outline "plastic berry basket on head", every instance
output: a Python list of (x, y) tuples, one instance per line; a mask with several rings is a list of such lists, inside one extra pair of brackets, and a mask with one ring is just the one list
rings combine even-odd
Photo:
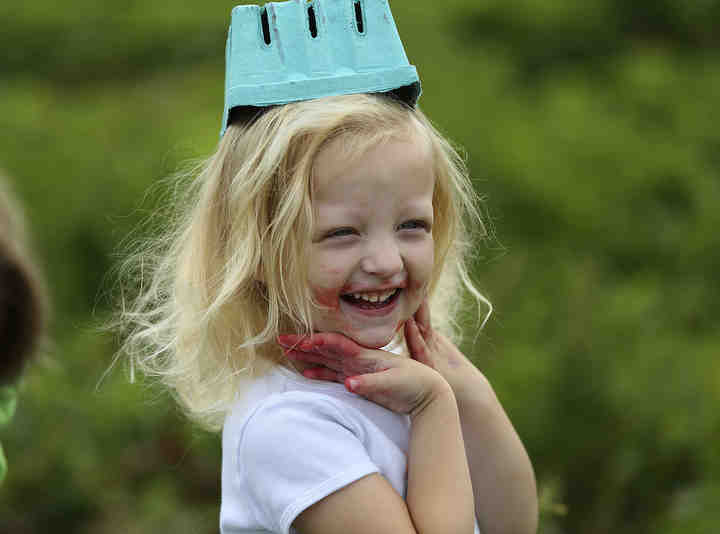
[(414, 108), (421, 93), (421, 84), (415, 67), (409, 63), (387, 0), (290, 0), (259, 5), (244, 5), (233, 8), (226, 46), (225, 100), (220, 137), (231, 121), (252, 119), (270, 107), (300, 101), (345, 94), (370, 93), (385, 93)]

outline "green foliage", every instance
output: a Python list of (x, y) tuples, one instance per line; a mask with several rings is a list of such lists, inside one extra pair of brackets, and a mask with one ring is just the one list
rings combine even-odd
[[(464, 346), (495, 387), (533, 459), (543, 503), (542, 533), (706, 533), (719, 524), (720, 436), (720, 369), (717, 357), (720, 340), (714, 321), (720, 314), (720, 209), (720, 135), (717, 96), (720, 92), (720, 1), (504, 0), (429, 2), (390, 0), (402, 37), (425, 85), (420, 105), (444, 132), (465, 148), (478, 191), (485, 197), (498, 240), (483, 244), (473, 272), (498, 311), (478, 341)], [(75, 0), (57, 5), (42, 1), (0, 7), (3, 82), (0, 88), (0, 165), (12, 178), (24, 205), (54, 301), (53, 346), (23, 379), (15, 420), (1, 434), (10, 469), (0, 498), (0, 532), (217, 532), (220, 441), (185, 422), (165, 393), (144, 385), (128, 384), (120, 363), (102, 381), (116, 347), (114, 338), (95, 329), (112, 311), (110, 271), (121, 243), (152, 210), (162, 188), (156, 184), (186, 160), (208, 155), (217, 141), (222, 105), (224, 42), (232, 2), (211, 0), (198, 5), (156, 1), (103, 3)]]

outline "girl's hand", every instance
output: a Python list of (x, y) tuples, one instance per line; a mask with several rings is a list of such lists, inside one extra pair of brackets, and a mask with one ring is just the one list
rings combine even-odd
[[(485, 377), (463, 353), (447, 338), (432, 328), (427, 300), (424, 300), (414, 315), (404, 324), (404, 334), (411, 358), (437, 371), (450, 386), (458, 400), (462, 400), (471, 392), (477, 392), (479, 386), (483, 389), (490, 389)], [(302, 374), (309, 378), (342, 382), (348, 377), (363, 372), (374, 372), (357, 368), (359, 362), (351, 360), (360, 351), (372, 350), (363, 347), (341, 334), (314, 334), (312, 338), (322, 335), (332, 335), (335, 341), (331, 349), (324, 349), (325, 354), (320, 354), (321, 348), (306, 352), (302, 344), (298, 345), (303, 338), (299, 336), (280, 336), (281, 344), (287, 348), (291, 347), (301, 354), (296, 354), (297, 360), (320, 365), (321, 367), (309, 369)], [(397, 357), (390, 353), (377, 350), (387, 357)]]
[(362, 347), (342, 334), (336, 333), (318, 333), (308, 337), (289, 335), (278, 336), (278, 342), (284, 347), (286, 357), (291, 360), (316, 364), (323, 366), (304, 371), (304, 377), (344, 382), (347, 389), (397, 413), (408, 414), (413, 418), (438, 397), (452, 392), (448, 384), (439, 373), (429, 367), (411, 359), (401, 357), (385, 351)]
[(424, 300), (413, 317), (406, 321), (404, 328), (405, 339), (412, 358), (434, 369), (441, 374), (449, 384), (458, 399), (469, 389), (477, 387), (478, 382), (486, 382), (485, 378), (470, 360), (446, 337), (432, 328), (428, 303)]

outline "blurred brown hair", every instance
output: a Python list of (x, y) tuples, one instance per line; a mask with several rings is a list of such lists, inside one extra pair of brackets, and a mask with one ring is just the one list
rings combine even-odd
[(48, 308), (45, 288), (39, 273), (28, 252), (26, 231), (22, 212), (10, 192), (6, 179), (0, 171), (0, 385), (8, 384), (19, 377), (27, 361), (37, 348), (45, 332)]

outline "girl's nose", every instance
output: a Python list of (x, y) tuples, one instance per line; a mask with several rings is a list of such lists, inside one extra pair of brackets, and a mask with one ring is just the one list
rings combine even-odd
[(367, 252), (362, 260), (361, 265), (362, 269), (367, 273), (383, 278), (387, 278), (401, 272), (404, 268), (403, 258), (397, 245), (393, 239), (387, 240), (379, 240), (368, 247)]

